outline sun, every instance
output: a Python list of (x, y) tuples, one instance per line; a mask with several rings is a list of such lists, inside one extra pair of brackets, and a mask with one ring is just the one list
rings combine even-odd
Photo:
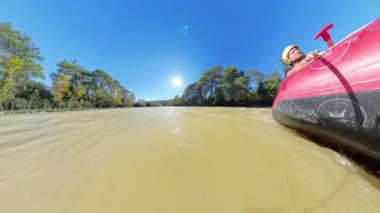
[(171, 82), (174, 87), (180, 87), (182, 84), (182, 79), (179, 77), (173, 77)]

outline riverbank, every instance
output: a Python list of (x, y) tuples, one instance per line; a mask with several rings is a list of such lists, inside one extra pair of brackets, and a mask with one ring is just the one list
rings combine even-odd
[(41, 109), (23, 110), (16, 110), (4, 111), (0, 111), (0, 116), (12, 115), (21, 114), (33, 114), (44, 113), (56, 112), (60, 112), (79, 111), (83, 111), (98, 110), (117, 109), (125, 109), (123, 108), (73, 108), (71, 109)]
[[(18, 110), (0, 111), (0, 116), (8, 115), (25, 114), (35, 114), (39, 113), (58, 112), (79, 111), (98, 110), (118, 109), (137, 108), (146, 108), (175, 107), (186, 107), (190, 108), (194, 107), (201, 108), (209, 108), (211, 107), (209, 106), (151, 106), (147, 107), (123, 107), (103, 108), (81, 108), (61, 109), (40, 109), (22, 110)], [(269, 109), (272, 107), (268, 106), (247, 107), (241, 106), (212, 106), (211, 108), (245, 108), (250, 109), (248, 108), (257, 109)]]

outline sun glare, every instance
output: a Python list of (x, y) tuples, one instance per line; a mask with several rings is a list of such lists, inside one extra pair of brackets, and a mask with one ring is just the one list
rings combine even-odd
[(172, 85), (175, 87), (180, 87), (182, 83), (182, 79), (179, 77), (173, 77), (172, 80)]

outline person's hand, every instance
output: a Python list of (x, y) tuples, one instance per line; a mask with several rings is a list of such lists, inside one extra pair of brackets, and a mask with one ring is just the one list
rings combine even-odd
[(304, 61), (306, 63), (307, 63), (313, 60), (314, 59), (319, 57), (320, 56), (320, 52), (319, 50), (315, 50), (310, 52), (305, 56)]
[(315, 50), (309, 53), (313, 58), (318, 58), (321, 54), (322, 53), (318, 50)]

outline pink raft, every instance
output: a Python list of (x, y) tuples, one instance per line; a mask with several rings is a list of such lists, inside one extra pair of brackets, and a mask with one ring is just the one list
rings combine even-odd
[(333, 25), (326, 26), (316, 37), (322, 36), (330, 48), (322, 57), (311, 62), (289, 77), (280, 85), (277, 96), (273, 105), (273, 116), (279, 123), (311, 134), (332, 145), (358, 152), (380, 159), (380, 17), (374, 21), (354, 32), (334, 46), (327, 32)]

